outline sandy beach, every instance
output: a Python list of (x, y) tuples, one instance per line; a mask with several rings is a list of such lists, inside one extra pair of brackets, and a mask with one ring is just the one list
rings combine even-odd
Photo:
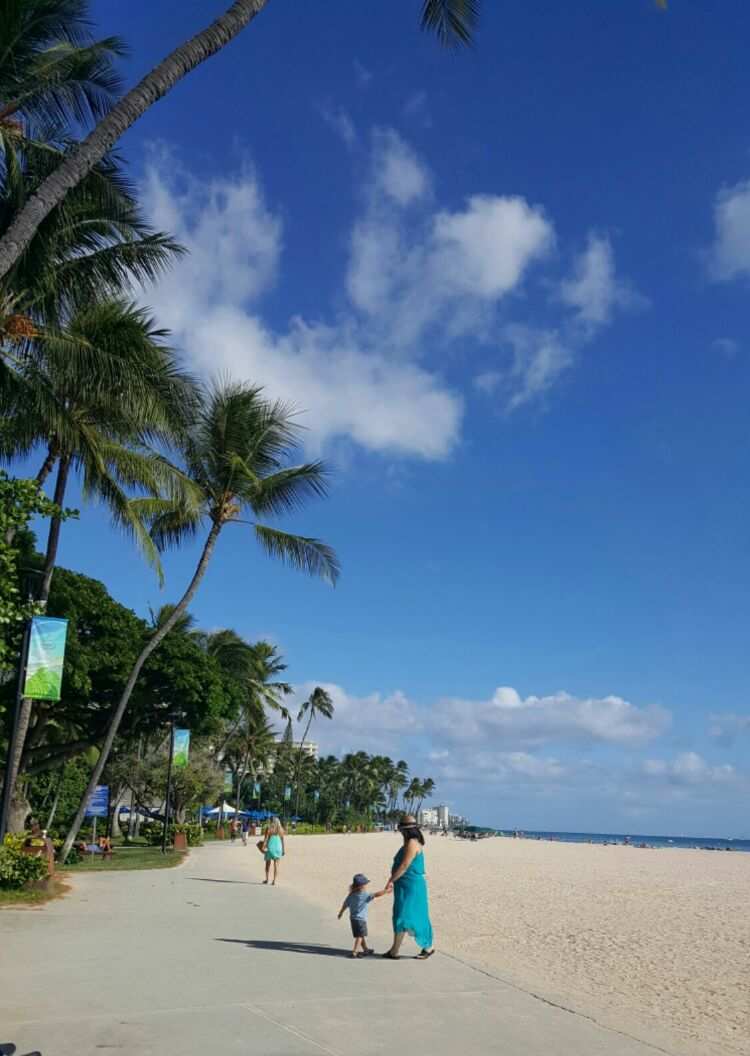
[[(439, 837), (427, 840), (427, 868), (436, 941), (440, 949), (519, 986), (679, 1056), (733, 1056), (750, 1053), (750, 854), (569, 844), (499, 838), (471, 842)], [(393, 834), (290, 837), (283, 879), (307, 899), (336, 912), (351, 873), (363, 870), (373, 879), (373, 890), (383, 885), (399, 838)], [(381, 946), (388, 933), (390, 905), (384, 898), (371, 909), (371, 932)]]

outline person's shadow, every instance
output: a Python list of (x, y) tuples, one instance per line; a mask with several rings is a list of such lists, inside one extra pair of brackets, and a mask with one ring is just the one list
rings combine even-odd
[[(13, 1056), (17, 1051), (14, 1043), (0, 1043), (0, 1056)], [(34, 1052), (26, 1054), (26, 1056), (41, 1056), (41, 1052), (35, 1051)]]
[(287, 942), (288, 941), (250, 940), (226, 938), (217, 938), (215, 941), (246, 945), (248, 948), (281, 952), (341, 957), (345, 955), (346, 951), (342, 949), (320, 944)]

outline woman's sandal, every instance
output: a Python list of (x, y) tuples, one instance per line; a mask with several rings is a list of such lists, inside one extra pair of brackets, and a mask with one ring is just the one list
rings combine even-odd
[(382, 958), (394, 960), (400, 959), (400, 954), (394, 954), (389, 950), (382, 954)]
[(416, 959), (425, 960), (432, 956), (436, 952), (434, 948), (430, 949), (431, 950), (424, 949), (418, 954)]

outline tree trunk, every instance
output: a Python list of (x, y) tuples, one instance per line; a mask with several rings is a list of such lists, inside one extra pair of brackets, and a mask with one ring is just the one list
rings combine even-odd
[(187, 609), (200, 584), (209, 563), (221, 529), (221, 524), (214, 523), (207, 537), (201, 556), (190, 584), (170, 616), (161, 627), (156, 630), (141, 652), (135, 663), (110, 722), (99, 756), (69, 832), (61, 849), (60, 862), (65, 862), (82, 823), (88, 801), (98, 782), (108, 758), (123, 716), (143, 665)]
[[(41, 587), (38, 600), (45, 606), (49, 596), (54, 569), (57, 557), (62, 520), (60, 516), (53, 516), (50, 522)], [(62, 510), (71, 462), (70, 456), (66, 454), (60, 457), (57, 476), (53, 498), (54, 503)]]
[(46, 829), (50, 831), (56, 813), (65, 777), (65, 771), (66, 767), (64, 763), (60, 773), (59, 781), (58, 781), (54, 798), (46, 824)]
[(0, 242), (0, 279), (5, 275), (26, 249), (42, 221), (112, 148), (122, 135), (155, 103), (164, 96), (185, 76), (203, 62), (218, 52), (244, 29), (266, 5), (269, 0), (235, 0), (224, 14), (202, 31), (173, 51), (116, 104), (88, 135), (43, 182), (17, 215)]
[(311, 724), (313, 717), (312, 704), (307, 724), (301, 741), (298, 755), (297, 770), (295, 777), (296, 791), (296, 798), (295, 815), (299, 816), (300, 792), (300, 786), (299, 782), (301, 770), (303, 750), (304, 746)]
[(31, 806), (24, 793), (20, 788), (16, 788), (15, 792), (11, 799), (10, 804), (8, 818), (8, 832), (23, 832), (26, 821), (31, 812)]
[[(17, 736), (12, 757), (10, 761), (8, 778), (11, 798), (12, 799), (20, 768), (21, 761), (32, 714), (32, 700), (24, 698), (20, 702)], [(39, 601), (44, 607), (48, 599), (59, 542), (61, 518), (57, 515), (50, 522), (42, 583), (38, 597)], [(53, 501), (62, 508), (70, 463), (70, 456), (65, 456), (60, 459)]]

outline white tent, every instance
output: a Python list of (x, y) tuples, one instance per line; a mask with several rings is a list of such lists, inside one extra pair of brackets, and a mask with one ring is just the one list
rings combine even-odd
[[(233, 815), (237, 812), (234, 807), (224, 802), (223, 809), (223, 816), (229, 816)], [(218, 806), (206, 812), (206, 816), (218, 816), (222, 812), (221, 808)]]

